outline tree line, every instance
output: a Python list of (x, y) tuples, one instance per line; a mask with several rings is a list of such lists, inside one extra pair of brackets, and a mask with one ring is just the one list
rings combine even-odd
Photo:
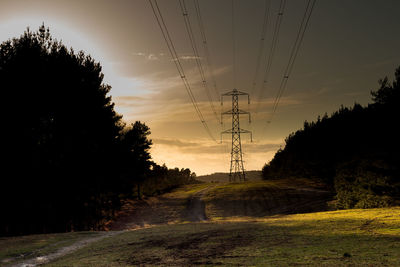
[(145, 124), (139, 121), (129, 125), (123, 122), (122, 116), (116, 113), (110, 94), (111, 86), (103, 83), (102, 66), (89, 55), (66, 48), (61, 42), (53, 39), (48, 28), (43, 25), (35, 33), (28, 29), (18, 38), (14, 38), (0, 44), (0, 74), (2, 138), (0, 140), (1, 146), (0, 229), (0, 235), (12, 235), (99, 229), (120, 208), (122, 199), (160, 193), (182, 184), (194, 182), (195, 174), (188, 169), (169, 169), (165, 166), (160, 166), (152, 162), (150, 152), (152, 142), (149, 138), (150, 130)]
[(397, 124), (400, 105), (400, 67), (395, 70), (395, 79), (391, 83), (387, 77), (379, 81), (379, 89), (371, 92), (372, 102), (366, 106), (355, 104), (352, 108), (342, 107), (330, 116), (326, 114), (313, 122), (304, 122), (304, 127), (288, 136), (285, 141), (285, 147), (277, 152), (272, 160), (263, 167), (263, 179), (271, 179), (285, 177), (306, 177), (314, 179), (322, 179), (336, 191), (336, 204), (338, 208), (360, 208), (379, 207), (400, 204), (400, 153), (399, 128)]

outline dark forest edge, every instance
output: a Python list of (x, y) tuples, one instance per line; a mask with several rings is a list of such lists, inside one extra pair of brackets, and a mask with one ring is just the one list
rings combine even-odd
[(183, 184), (195, 182), (195, 174), (188, 169), (170, 169), (152, 162), (149, 150), (153, 144), (149, 138), (150, 130), (144, 123), (138, 121), (128, 126), (122, 120), (122, 116), (116, 113), (109, 93), (112, 87), (103, 83), (103, 75), (101, 65), (90, 56), (81, 51), (77, 53), (72, 49), (68, 50), (62, 43), (52, 38), (48, 29), (42, 25), (36, 33), (29, 30), (19, 37), (3, 42), (0, 46), (0, 80), (2, 103), (1, 107), (3, 138), (1, 139), (2, 155), (0, 199), (0, 236), (5, 236), (38, 233), (63, 232), (102, 229), (104, 223), (118, 210), (125, 199), (159, 194)]
[(277, 152), (272, 160), (263, 167), (263, 179), (275, 179), (291, 177), (304, 177), (322, 180), (336, 191), (336, 207), (340, 209), (347, 208), (367, 208), (391, 206), (400, 204), (400, 180), (399, 171), (400, 161), (398, 116), (400, 107), (400, 67), (395, 70), (395, 80), (391, 83), (387, 77), (379, 81), (380, 89), (371, 92), (373, 103), (363, 106), (356, 104), (350, 108), (342, 107), (330, 116), (326, 114), (314, 122), (305, 122), (303, 128), (289, 135), (285, 141), (285, 147)]

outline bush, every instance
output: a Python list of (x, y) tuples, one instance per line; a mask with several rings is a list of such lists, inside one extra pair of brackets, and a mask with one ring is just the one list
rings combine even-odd
[(370, 208), (385, 207), (393, 205), (398, 201), (398, 193), (400, 189), (400, 184), (396, 181), (397, 171), (383, 160), (357, 160), (344, 164), (337, 168), (337, 173), (335, 177), (335, 187), (337, 194), (337, 208), (341, 209), (352, 208)]

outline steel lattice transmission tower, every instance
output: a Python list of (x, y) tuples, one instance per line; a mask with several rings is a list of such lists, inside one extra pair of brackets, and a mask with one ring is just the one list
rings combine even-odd
[(249, 94), (233, 89), (232, 91), (225, 93), (221, 95), (221, 105), (223, 105), (223, 96), (232, 96), (232, 109), (221, 113), (221, 124), (222, 122), (223, 115), (232, 115), (232, 128), (221, 132), (221, 143), (222, 141), (222, 134), (232, 134), (232, 141), (231, 158), (229, 180), (230, 182), (239, 181), (244, 181), (246, 180), (242, 154), (241, 138), (240, 133), (249, 133), (251, 136), (251, 142), (252, 140), (252, 132), (244, 129), (240, 128), (240, 115), (245, 114), (249, 115), (249, 124), (251, 120), (250, 112), (239, 109), (239, 96), (247, 96), (249, 105), (250, 103), (250, 99)]

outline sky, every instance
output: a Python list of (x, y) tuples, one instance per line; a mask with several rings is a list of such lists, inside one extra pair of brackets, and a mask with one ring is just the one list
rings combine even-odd
[[(235, 88), (250, 94), (250, 105), (244, 97), (239, 103), (239, 108), (252, 112), (252, 124), (248, 123), (247, 117), (241, 117), (241, 128), (253, 131), (253, 143), (248, 135), (241, 135), (245, 170), (259, 170), (270, 160), (278, 149), (284, 147), (284, 140), (289, 134), (301, 128), (305, 120), (316, 120), (319, 115), (330, 114), (343, 106), (352, 106), (355, 102), (364, 105), (371, 102), (370, 91), (378, 89), (378, 80), (386, 76), (392, 79), (395, 70), (400, 64), (400, 19), (398, 15), (400, 4), (399, 0), (317, 0), (286, 87), (275, 114), (271, 117), (272, 106), (290, 56), (308, 0), (287, 0), (283, 14), (275, 51), (272, 58), (267, 83), (263, 82), (275, 25), (281, 0), (270, 0), (269, 19), (264, 42), (260, 41), (266, 1), (262, 0), (198, 0), (210, 57), (208, 65), (193, 0), (182, 0), (187, 8), (187, 16), (191, 24), (200, 62), (203, 68), (213, 105), (220, 119), (220, 112), (230, 110), (230, 98), (224, 98), (224, 106), (220, 105), (220, 95)], [(148, 0), (0, 0), (0, 42), (19, 36), (29, 27), (36, 31), (43, 22), (54, 37), (76, 51), (82, 50), (100, 62), (103, 68), (104, 82), (112, 86), (111, 95), (117, 111), (128, 124), (139, 120), (150, 127), (153, 144), (151, 152), (154, 161), (172, 168), (188, 168), (200, 175), (216, 172), (229, 172), (231, 136), (225, 134), (220, 145), (220, 131), (230, 128), (232, 118), (224, 116), (222, 126), (214, 115), (201, 79), (180, 6), (179, 0), (158, 0), (159, 7), (195, 98), (208, 126), (217, 142), (211, 139), (197, 116), (175, 64), (176, 58), (171, 57)], [(256, 70), (258, 57), (261, 61), (257, 77)], [(263, 52), (260, 57), (259, 48), (262, 42)]]

